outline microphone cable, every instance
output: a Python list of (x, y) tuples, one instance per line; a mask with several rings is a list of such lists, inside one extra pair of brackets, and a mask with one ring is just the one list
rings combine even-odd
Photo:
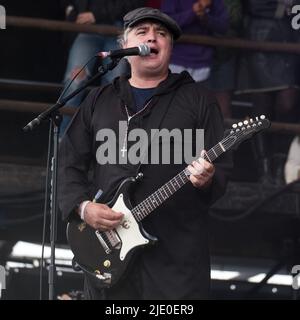
[(75, 75), (69, 82), (65, 88), (64, 88), (57, 101), (57, 103), (60, 102), (63, 97), (74, 81), (78, 76), (92, 60), (98, 57), (97, 55), (93, 56), (92, 56), (84, 65)]

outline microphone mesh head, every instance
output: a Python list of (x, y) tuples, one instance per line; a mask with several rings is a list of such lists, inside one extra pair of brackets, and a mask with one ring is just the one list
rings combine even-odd
[(150, 47), (149, 46), (145, 44), (142, 44), (138, 46), (139, 48), (139, 55), (142, 56), (146, 56), (150, 55), (151, 51)]

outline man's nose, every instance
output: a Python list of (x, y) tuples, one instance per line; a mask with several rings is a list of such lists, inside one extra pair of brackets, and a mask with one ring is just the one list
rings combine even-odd
[(150, 38), (146, 41), (149, 43), (155, 43), (156, 41), (156, 39), (154, 38)]
[(147, 42), (151, 43), (156, 42), (156, 36), (155, 32), (149, 32)]

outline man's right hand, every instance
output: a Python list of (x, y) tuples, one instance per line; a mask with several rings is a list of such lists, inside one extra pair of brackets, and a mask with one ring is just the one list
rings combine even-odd
[(85, 210), (84, 218), (85, 222), (95, 229), (100, 229), (101, 231), (105, 231), (110, 230), (117, 227), (120, 223), (123, 217), (123, 213), (113, 211), (113, 210), (106, 205), (104, 204), (90, 202), (86, 205)]

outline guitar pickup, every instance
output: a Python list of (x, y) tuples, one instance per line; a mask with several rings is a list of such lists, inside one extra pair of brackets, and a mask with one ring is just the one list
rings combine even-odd
[(105, 236), (106, 236), (109, 243), (113, 249), (120, 249), (121, 245), (121, 240), (116, 232), (112, 230), (105, 232)]
[(104, 250), (107, 254), (110, 254), (112, 250), (109, 247), (106, 242), (103, 238), (101, 234), (102, 233), (98, 231), (100, 230), (96, 230), (95, 232), (95, 236), (96, 235)]

